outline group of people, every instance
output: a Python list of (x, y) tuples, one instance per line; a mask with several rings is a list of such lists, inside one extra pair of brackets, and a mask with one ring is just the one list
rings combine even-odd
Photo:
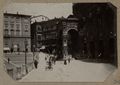
[[(45, 70), (49, 69), (53, 69), (53, 65), (57, 64), (56, 63), (56, 60), (57, 56), (53, 54), (46, 54), (45, 59), (45, 61), (46, 65)], [(66, 65), (71, 62), (72, 56), (71, 55), (67, 55), (65, 56), (64, 57), (64, 65)], [(38, 60), (39, 57), (35, 57), (37, 58), (34, 60), (34, 65), (37, 70), (38, 67), (38, 62), (39, 58)]]
[(52, 65), (54, 64), (55, 66), (56, 60), (56, 56), (52, 54), (47, 54), (46, 58), (45, 56), (46, 65), (47, 65), (45, 69), (47, 70), (48, 69), (53, 69)]
[(65, 56), (64, 59), (64, 65), (67, 65), (68, 62), (69, 64), (72, 58), (72, 56), (70, 54), (69, 56)]
[[(56, 61), (56, 56), (52, 54), (46, 54), (45, 58), (46, 68), (45, 66), (46, 71), (48, 69), (53, 69), (52, 65), (55, 65)], [(37, 70), (38, 66), (38, 60), (39, 60), (38, 56), (35, 56), (34, 62), (34, 66)]]

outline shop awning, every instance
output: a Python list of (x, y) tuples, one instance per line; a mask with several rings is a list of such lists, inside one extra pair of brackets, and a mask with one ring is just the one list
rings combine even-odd
[(10, 51), (10, 48), (8, 47), (4, 47), (3, 50), (6, 51)]

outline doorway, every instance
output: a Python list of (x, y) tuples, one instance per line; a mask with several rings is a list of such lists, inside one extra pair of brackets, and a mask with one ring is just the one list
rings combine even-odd
[(68, 43), (67, 41), (68, 47), (68, 54), (73, 55), (71, 56), (75, 57), (75, 55), (79, 53), (79, 36), (78, 31), (74, 30), (76, 29), (72, 29), (68, 31)]

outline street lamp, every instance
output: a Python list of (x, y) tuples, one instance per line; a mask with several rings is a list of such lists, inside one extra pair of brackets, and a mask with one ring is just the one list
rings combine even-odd
[(28, 73), (27, 64), (27, 44), (28, 46), (26, 38), (24, 42), (25, 46), (25, 67), (26, 73)]

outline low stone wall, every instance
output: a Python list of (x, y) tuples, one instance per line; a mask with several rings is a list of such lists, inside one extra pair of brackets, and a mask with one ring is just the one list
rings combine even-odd
[[(20, 66), (18, 66), (11, 62), (8, 62), (8, 61), (4, 59), (5, 69), (5, 70), (8, 74), (8, 75), (14, 79), (14, 80), (18, 80), (25, 76), (26, 75), (31, 71), (34, 69), (34, 63), (33, 62), (27, 63), (26, 67), (25, 64)], [(26, 73), (26, 68), (28, 71), (28, 73)]]

